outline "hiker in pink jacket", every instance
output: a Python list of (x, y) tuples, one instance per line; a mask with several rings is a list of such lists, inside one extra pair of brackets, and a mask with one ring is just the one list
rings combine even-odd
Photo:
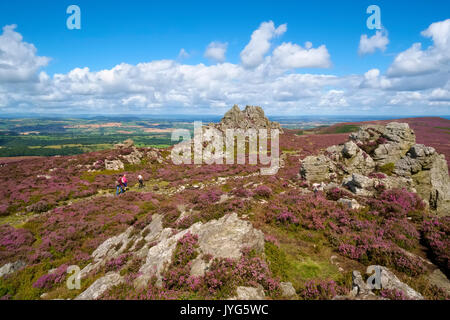
[(127, 179), (125, 173), (122, 178), (122, 183), (125, 188), (127, 187)]

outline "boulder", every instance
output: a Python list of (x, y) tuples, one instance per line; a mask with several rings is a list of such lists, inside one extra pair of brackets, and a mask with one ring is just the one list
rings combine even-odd
[(450, 181), (447, 163), (444, 155), (437, 154), (434, 148), (425, 146), (421, 144), (415, 144), (410, 149), (406, 155), (395, 163), (395, 168), (394, 173), (399, 176), (412, 178), (414, 187), (419, 195), (428, 203), (430, 208), (440, 214), (446, 215), (450, 213)]
[(119, 273), (113, 272), (109, 272), (104, 276), (98, 279), (84, 291), (80, 295), (75, 298), (75, 300), (93, 300), (97, 299), (105, 292), (109, 289), (125, 281), (124, 280)]
[(342, 152), (345, 158), (351, 158), (355, 156), (359, 151), (360, 150), (358, 146), (353, 141), (349, 141), (344, 144), (344, 146)]
[(115, 171), (122, 170), (124, 169), (124, 165), (122, 161), (118, 160), (105, 160), (105, 169), (107, 170), (111, 170)]
[(291, 282), (281, 282), (280, 285), (282, 296), (289, 298), (293, 298), (297, 296), (296, 293), (296, 291)]
[(300, 174), (302, 178), (312, 182), (321, 182), (330, 179), (330, 173), (334, 172), (334, 165), (326, 155), (321, 154), (317, 156), (309, 156), (303, 159), (301, 163)]
[(233, 297), (228, 300), (263, 300), (265, 299), (265, 295), (263, 287), (259, 285), (258, 287), (249, 287), (241, 286), (237, 287), (236, 292), (236, 296)]
[[(402, 292), (408, 299), (415, 300), (422, 300), (425, 298), (421, 294), (417, 292), (406, 284), (402, 282), (397, 278), (395, 274), (391, 272), (388, 268), (382, 266), (378, 266), (381, 270), (381, 285), (382, 289), (394, 290), (398, 290)], [(371, 266), (374, 267), (376, 266)]]
[[(415, 300), (424, 300), (423, 296), (407, 285), (399, 280), (394, 273), (391, 272), (388, 268), (381, 266), (369, 266), (369, 268), (373, 268), (378, 267), (381, 269), (381, 289), (393, 290), (397, 290), (402, 292), (408, 299)], [(385, 300), (387, 299), (380, 296), (374, 294), (371, 288), (364, 282), (360, 272), (355, 269), (352, 274), (352, 281), (353, 287), (351, 292), (346, 296), (337, 296), (332, 299), (336, 300)]]
[(7, 275), (11, 274), (17, 271), (23, 267), (27, 265), (26, 264), (24, 261), (19, 260), (14, 262), (8, 263), (0, 267), (0, 278)]
[(121, 157), (129, 163), (132, 164), (137, 164), (141, 163), (141, 159), (143, 158), (144, 154), (134, 147), (133, 146), (133, 150), (130, 154), (126, 155), (122, 155)]
[(349, 188), (353, 193), (361, 195), (371, 195), (372, 193), (372, 189), (374, 186), (374, 179), (366, 177), (366, 176), (359, 174), (355, 173), (350, 176), (346, 178), (344, 178), (343, 183), (343, 185)]
[(361, 208), (361, 205), (354, 199), (340, 198), (337, 202), (342, 204), (343, 206), (348, 208), (351, 209), (357, 209)]

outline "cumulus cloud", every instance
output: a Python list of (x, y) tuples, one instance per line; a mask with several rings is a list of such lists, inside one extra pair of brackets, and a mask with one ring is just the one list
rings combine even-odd
[(425, 30), (421, 34), (426, 37), (432, 38), (433, 44), (423, 51), (421, 43), (415, 43), (408, 49), (400, 53), (395, 57), (394, 61), (387, 71), (388, 76), (394, 77), (409, 76), (413, 76), (436, 72), (448, 72), (450, 59), (450, 19), (433, 23)]
[(211, 42), (206, 49), (204, 56), (207, 58), (217, 62), (221, 62), (225, 61), (226, 57), (225, 56), (227, 50), (228, 44), (228, 43), (215, 42)]
[[(312, 43), (308, 42), (301, 46), (290, 42), (281, 44), (270, 53), (271, 40), (286, 31), (285, 24), (277, 28), (270, 22), (265, 22), (255, 31), (247, 48), (253, 48), (259, 54), (250, 54), (250, 49), (246, 50), (247, 63), (222, 63), (210, 65), (201, 64), (189, 65), (177, 60), (157, 60), (134, 65), (122, 63), (110, 69), (95, 71), (88, 68), (76, 68), (67, 73), (50, 75), (39, 69), (48, 63), (48, 58), (37, 56), (35, 47), (24, 42), (21, 35), (12, 28), (5, 28), (0, 43), (0, 61), (13, 67), (14, 72), (6, 73), (0, 66), (0, 112), (13, 112), (29, 110), (40, 112), (146, 113), (150, 112), (169, 113), (208, 113), (222, 114), (230, 106), (236, 103), (240, 105), (253, 104), (261, 105), (269, 113), (314, 114), (331, 112), (353, 114), (365, 112), (388, 113), (406, 106), (411, 110), (427, 111), (426, 106), (450, 111), (450, 87), (444, 49), (448, 45), (446, 24), (434, 24), (422, 33), (433, 39), (433, 46), (421, 51), (439, 57), (440, 70), (417, 75), (392, 76), (374, 68), (361, 75), (338, 76), (329, 74), (308, 74), (295, 72), (294, 68), (310, 67), (321, 68), (331, 65), (330, 57), (325, 45), (314, 48)], [(219, 53), (216, 60), (223, 60)], [(257, 47), (256, 42), (265, 44)], [(13, 47), (22, 49), (13, 51)]]
[(271, 41), (274, 37), (278, 37), (287, 31), (287, 25), (283, 24), (275, 28), (274, 22), (271, 21), (267, 22), (262, 22), (259, 28), (252, 33), (250, 42), (246, 46), (240, 54), (241, 60), (243, 65), (248, 68), (253, 68), (258, 66), (264, 61), (264, 57), (269, 50), (271, 45)]
[(387, 33), (384, 29), (383, 31), (376, 31), (375, 35), (369, 38), (366, 34), (361, 35), (358, 51), (359, 54), (362, 55), (374, 53), (377, 49), (383, 52), (385, 51), (389, 41)]
[(23, 38), (21, 34), (15, 31), (16, 25), (8, 25), (3, 27), (3, 32), (0, 36), (0, 81), (7, 82), (17, 82), (30, 80), (31, 78), (35, 76), (38, 69), (47, 65), (50, 60), (49, 58), (37, 56), (37, 50), (34, 45), (23, 41)]
[(283, 43), (273, 50), (273, 62), (278, 66), (285, 69), (298, 68), (327, 68), (331, 66), (330, 56), (325, 45), (322, 45), (317, 48), (312, 48), (312, 43), (308, 42), (305, 44), (305, 48), (291, 42), (287, 43)]

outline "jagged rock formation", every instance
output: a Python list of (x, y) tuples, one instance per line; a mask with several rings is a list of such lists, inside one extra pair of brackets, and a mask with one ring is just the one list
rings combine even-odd
[(105, 160), (105, 169), (108, 170), (115, 170), (113, 171), (123, 170), (124, 168), (124, 163), (120, 160)]
[(383, 165), (387, 163), (394, 163), (404, 156), (409, 149), (415, 144), (415, 135), (407, 123), (390, 122), (386, 126), (380, 125), (363, 125), (358, 132), (350, 134), (350, 139), (356, 142), (357, 145), (361, 147), (369, 147), (376, 146), (376, 148), (371, 152), (373, 160), (379, 165)]
[[(407, 299), (414, 300), (424, 300), (424, 297), (419, 293), (404, 283), (399, 280), (396, 275), (387, 268), (383, 266), (368, 266), (371, 268), (379, 267), (381, 271), (381, 289), (400, 291)], [(372, 290), (363, 280), (362, 276), (360, 272), (354, 269), (352, 276), (353, 288), (349, 295), (345, 296), (338, 296), (334, 297), (334, 300), (385, 300), (387, 299), (380, 296), (374, 294)]]
[(224, 116), (218, 124), (212, 124), (213, 127), (223, 132), (227, 129), (241, 129), (245, 130), (250, 129), (279, 129), (281, 134), (283, 132), (279, 123), (271, 121), (266, 117), (264, 111), (261, 107), (257, 106), (247, 106), (243, 111), (235, 104), (230, 110), (226, 112)]
[[(304, 179), (313, 182), (331, 181), (345, 186), (353, 192), (363, 196), (371, 196), (381, 184), (385, 188), (406, 188), (410, 191), (417, 192), (429, 205), (430, 209), (437, 213), (446, 215), (450, 214), (450, 180), (445, 156), (437, 153), (434, 148), (415, 143), (415, 134), (406, 123), (391, 122), (386, 125), (363, 125), (358, 132), (350, 134), (349, 141), (342, 145), (331, 146), (324, 152), (316, 156), (309, 156), (302, 160), (300, 174)], [(383, 168), (388, 167), (392, 168), (390, 176), (382, 177), (368, 177), (369, 174)]]
[(417, 192), (422, 198), (428, 202), (431, 209), (440, 211), (450, 213), (450, 180), (448, 172), (448, 168), (445, 156), (437, 153), (434, 148), (425, 146), (421, 144), (414, 144), (405, 156), (395, 163), (394, 173), (400, 176), (412, 178)]
[[(152, 276), (157, 276), (157, 285), (162, 285), (162, 274), (171, 261), (178, 240), (188, 232), (198, 236), (198, 256), (193, 262), (191, 268), (191, 274), (203, 275), (209, 265), (205, 263), (203, 258), (206, 254), (214, 257), (236, 259), (240, 258), (242, 249), (247, 248), (253, 249), (257, 252), (264, 254), (264, 237), (262, 232), (253, 228), (249, 222), (240, 219), (234, 212), (216, 220), (211, 220), (206, 223), (198, 222), (187, 229), (176, 233), (174, 229), (168, 228), (163, 228), (161, 215), (153, 215), (151, 223), (142, 230), (137, 230), (133, 227), (129, 227), (124, 233), (106, 240), (92, 254), (93, 261), (81, 270), (81, 278), (104, 265), (112, 259), (118, 257), (125, 252), (129, 252), (135, 257), (145, 260), (139, 271), (141, 275), (135, 281), (135, 286), (140, 288), (146, 285)], [(104, 292), (109, 288), (121, 282), (117, 275), (106, 275), (95, 282), (84, 292), (78, 297), (82, 299), (93, 299), (94, 295), (98, 297), (102, 293), (98, 293), (100, 289)]]
[[(154, 148), (149, 148), (144, 150), (140, 150), (134, 146), (133, 140), (129, 139), (121, 143), (115, 145), (115, 149), (121, 150), (122, 154), (117, 155), (114, 159), (105, 159), (104, 166), (106, 170), (111, 170), (116, 171), (124, 169), (126, 163), (134, 165), (136, 164), (140, 164), (145, 157), (152, 162), (163, 163), (163, 158), (158, 150)], [(92, 164), (94, 165), (87, 167), (92, 171), (96, 171), (91, 169), (96, 167), (96, 163)]]

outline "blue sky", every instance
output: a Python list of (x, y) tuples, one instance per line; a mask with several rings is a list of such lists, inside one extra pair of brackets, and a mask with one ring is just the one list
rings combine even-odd
[[(423, 1), (150, 1), (18, 1), (0, 1), (0, 27), (16, 26), (0, 44), (0, 50), (9, 54), (4, 60), (15, 68), (20, 77), (11, 74), (11, 67), (2, 75), (0, 66), (0, 111), (47, 112), (98, 112), (99, 106), (105, 113), (126, 112), (140, 113), (191, 112), (220, 114), (233, 103), (261, 105), (274, 114), (377, 114), (450, 114), (448, 56), (442, 53), (448, 44), (447, 20), (450, 16), (450, 2), (445, 0)], [(264, 23), (273, 23), (273, 29), (268, 39), (271, 48), (263, 53), (264, 59), (249, 66), (242, 57), (242, 52), (250, 42), (251, 36)], [(379, 39), (389, 41), (364, 54), (358, 51), (362, 35), (374, 36), (377, 32), (368, 29), (366, 8), (373, 3), (380, 7), (383, 29)], [(68, 30), (66, 26), (66, 8), (73, 3), (81, 8), (81, 30)], [(413, 71), (394, 65), (396, 57), (411, 48), (414, 43), (421, 43), (421, 48), (403, 55), (417, 65)], [(171, 61), (171, 66), (157, 67), (158, 79), (141, 76), (138, 81), (133, 75), (144, 72), (139, 63), (151, 63), (146, 72), (153, 70), (158, 61)], [(15, 54), (13, 45), (7, 46), (16, 33), (23, 37), (16, 45), (32, 44), (37, 50), (32, 53)], [(222, 44), (219, 55), (207, 56), (206, 49), (212, 42)], [(115, 73), (113, 89), (98, 73), (103, 70)], [(426, 37), (420, 33), (438, 21), (443, 23)], [(306, 50), (306, 42), (312, 42), (312, 50), (324, 45), (320, 52)], [(260, 85), (248, 86), (247, 79), (259, 78)], [(206, 79), (192, 87), (192, 81), (204, 75)], [(440, 48), (432, 51), (438, 38), (442, 40)], [(440, 65), (430, 67), (429, 60), (439, 60)], [(23, 62), (31, 54), (35, 56), (33, 62)], [(123, 63), (127, 71), (113, 69)], [(426, 83), (420, 83), (422, 73), (427, 75)], [(416, 60), (417, 53), (429, 59)], [(359, 101), (374, 101), (360, 107)], [(36, 62), (39, 57), (48, 57), (47, 61)], [(88, 67), (88, 72), (71, 72)], [(213, 90), (218, 88), (223, 91), (214, 96)], [(238, 92), (239, 84), (247, 87)]]

